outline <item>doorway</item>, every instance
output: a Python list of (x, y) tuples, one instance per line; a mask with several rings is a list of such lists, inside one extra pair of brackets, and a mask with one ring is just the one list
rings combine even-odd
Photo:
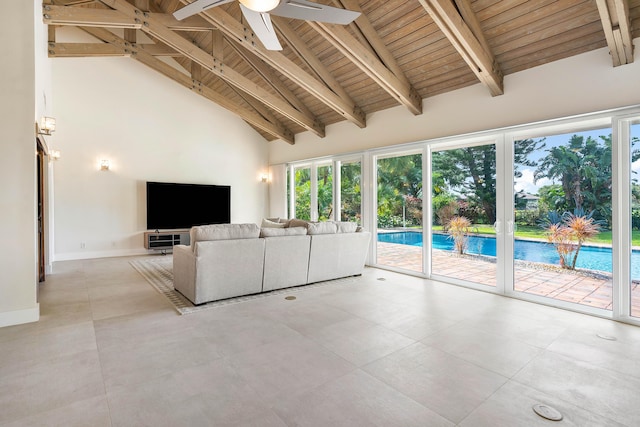
[(45, 185), (46, 163), (46, 155), (44, 147), (40, 139), (36, 138), (36, 144), (37, 148), (36, 155), (37, 203), (37, 252), (38, 272), (39, 282), (44, 282), (46, 266), (45, 233), (46, 224), (45, 217)]

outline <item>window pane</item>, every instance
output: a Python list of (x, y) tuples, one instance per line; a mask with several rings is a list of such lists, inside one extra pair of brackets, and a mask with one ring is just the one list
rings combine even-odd
[(630, 285), (631, 299), (630, 298), (631, 305), (630, 309), (632, 317), (640, 317), (640, 185), (638, 181), (640, 170), (640, 119), (631, 125), (631, 165), (632, 169), (631, 178), (631, 224), (632, 228), (631, 243), (632, 247), (631, 260), (631, 281)]
[(298, 168), (294, 170), (295, 176), (295, 217), (301, 219), (310, 220), (310, 187), (311, 182), (310, 177), (311, 170), (308, 166), (307, 168)]
[(515, 141), (514, 203), (516, 227), (514, 238), (514, 268), (515, 290), (526, 293), (597, 308), (612, 310), (612, 175), (611, 128)]
[(422, 241), (422, 154), (408, 155), (382, 159), (377, 161), (378, 179), (377, 193), (378, 203), (377, 215), (378, 219), (377, 263), (419, 272), (423, 272)]
[(317, 184), (318, 216), (318, 221), (326, 221), (332, 219), (333, 213), (333, 167), (329, 165), (317, 167)]
[(440, 275), (488, 286), (496, 286), (496, 234), (493, 226), (496, 220), (496, 144), (488, 144), (432, 152), (432, 231), (431, 268), (432, 274)]
[(347, 221), (356, 222), (361, 225), (361, 162), (353, 162), (351, 163), (342, 163), (341, 168), (341, 221)]

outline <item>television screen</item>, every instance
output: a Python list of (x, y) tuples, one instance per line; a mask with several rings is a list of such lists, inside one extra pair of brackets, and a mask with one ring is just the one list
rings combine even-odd
[(147, 229), (152, 230), (185, 229), (198, 225), (230, 223), (230, 186), (151, 182), (146, 184)]

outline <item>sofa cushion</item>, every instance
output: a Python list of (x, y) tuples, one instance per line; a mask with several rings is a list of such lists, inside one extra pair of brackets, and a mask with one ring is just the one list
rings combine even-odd
[(260, 228), (255, 224), (246, 223), (248, 224), (218, 224), (198, 226), (192, 227), (190, 231), (191, 245), (193, 246), (195, 242), (202, 241), (241, 239), (249, 239), (258, 238), (260, 234)]
[(261, 224), (261, 228), (285, 228), (285, 224), (284, 223), (280, 223), (277, 221), (272, 221), (268, 219), (263, 219)]
[(320, 222), (318, 223), (308, 223), (307, 228), (309, 235), (332, 234), (337, 233), (338, 229), (337, 224), (333, 222)]
[(294, 219), (289, 220), (288, 226), (291, 227), (303, 227), (307, 228), (307, 226), (310, 222), (305, 220), (301, 220), (296, 218), (292, 218)]
[(260, 237), (273, 237), (288, 236), (303, 235), (307, 235), (307, 227), (290, 227), (288, 228), (264, 228), (261, 230)]
[(349, 233), (356, 232), (358, 227), (357, 223), (353, 222), (343, 221), (336, 221), (335, 223), (337, 227), (337, 232), (340, 233)]

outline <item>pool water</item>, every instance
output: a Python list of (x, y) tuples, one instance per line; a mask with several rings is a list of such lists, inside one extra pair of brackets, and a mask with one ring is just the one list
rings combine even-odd
[[(514, 244), (514, 259), (519, 260), (559, 265), (559, 257), (553, 245), (545, 242), (538, 242), (515, 239)], [(589, 246), (582, 246), (576, 264), (577, 268), (608, 272), (612, 272), (612, 252), (610, 248), (605, 248)], [(417, 246), (423, 246), (422, 233), (418, 232), (403, 232), (378, 233), (378, 241), (383, 242)], [(496, 239), (491, 237), (469, 236), (467, 253), (496, 257)], [(453, 250), (453, 240), (447, 235), (434, 233), (432, 237), (432, 245), (433, 249)], [(632, 254), (631, 267), (632, 267), (631, 276), (634, 281), (640, 279), (640, 251), (633, 250)]]

